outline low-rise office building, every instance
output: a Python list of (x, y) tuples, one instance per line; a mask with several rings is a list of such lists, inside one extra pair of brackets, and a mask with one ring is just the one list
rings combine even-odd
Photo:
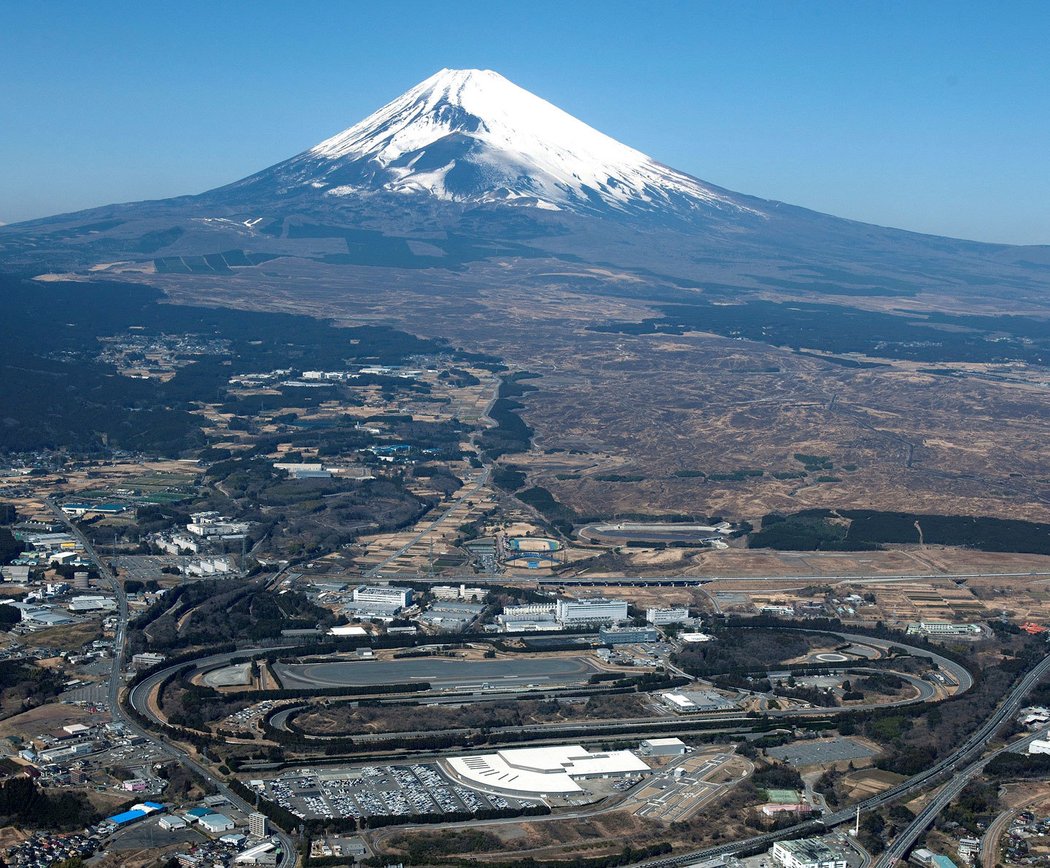
[(375, 586), (361, 585), (353, 590), (353, 601), (360, 609), (370, 605), (385, 607), (402, 608), (408, 606), (412, 598), (412, 588), (385, 586)]
[(781, 868), (848, 868), (847, 860), (842, 852), (830, 846), (818, 838), (775, 842), (771, 854), (773, 861)]
[(557, 600), (555, 611), (556, 620), (566, 626), (584, 626), (616, 623), (628, 619), (628, 603), (624, 601), (601, 598), (590, 598), (577, 600)]
[(651, 607), (647, 609), (646, 618), (647, 622), (655, 626), (661, 626), (679, 623), (683, 623), (689, 619), (689, 610), (685, 607), (681, 607), (661, 608)]
[(601, 627), (599, 631), (599, 640), (606, 645), (612, 645), (635, 644), (656, 642), (660, 636), (654, 627)]

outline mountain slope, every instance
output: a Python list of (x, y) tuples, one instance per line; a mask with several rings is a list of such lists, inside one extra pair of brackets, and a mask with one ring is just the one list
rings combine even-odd
[(492, 202), (585, 212), (686, 212), (705, 206), (761, 214), (699, 181), (667, 167), (597, 131), (492, 71), (444, 69), (407, 91), (359, 123), (283, 163), (225, 189), (229, 192), (261, 183), (275, 184), (282, 192), (296, 193), (307, 187), (329, 196), (356, 196), (381, 191), (405, 194), (422, 194), (442, 200), (470, 203)]
[(825, 291), (850, 296), (857, 286), (872, 286), (887, 294), (964, 290), (991, 298), (1007, 294), (1043, 306), (1050, 289), (1050, 248), (1021, 248), (941, 238), (868, 225), (728, 191), (670, 168), (601, 133), (491, 71), (445, 69), (423, 81), (354, 126), (285, 161), (226, 186), (197, 195), (104, 207), (0, 228), (0, 267), (34, 273), (90, 269), (226, 276), (279, 259), (281, 280), (293, 282), (302, 269), (346, 270), (340, 279), (366, 284), (373, 278), (353, 268), (444, 269), (456, 273), (457, 286), (490, 285), (491, 275), (479, 275), (473, 263), (496, 263), (504, 280), (548, 270), (551, 262), (633, 271), (640, 295), (648, 284), (701, 287), (708, 282), (754, 290), (773, 290), (818, 276)]

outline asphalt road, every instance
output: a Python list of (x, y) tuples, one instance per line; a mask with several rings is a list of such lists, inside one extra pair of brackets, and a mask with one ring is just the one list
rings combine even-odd
[[(127, 600), (122, 584), (103, 559), (98, 556), (90, 542), (54, 502), (48, 504), (54, 516), (63, 522), (83, 547), (88, 557), (96, 563), (101, 577), (110, 584), (118, 604), (118, 621), (114, 641), (114, 652), (108, 694), (108, 705), (114, 721), (120, 721), (130, 732), (142, 737), (182, 765), (191, 769), (207, 781), (233, 805), (246, 814), (253, 812), (254, 808), (238, 796), (220, 779), (178, 747), (165, 741), (139, 725), (125, 713), (119, 702), (119, 696), (125, 672), (127, 627), (129, 618)], [(275, 833), (281, 842), (282, 858), (278, 868), (291, 868), (297, 860), (297, 853), (290, 836), (274, 828)]]
[[(1021, 679), (983, 725), (953, 752), (924, 771), (885, 791), (823, 818), (762, 835), (672, 857), (644, 862), (645, 868), (677, 868), (755, 848), (766, 848), (777, 840), (820, 834), (833, 827), (852, 822), (858, 807), (862, 813), (908, 798), (946, 776), (951, 775), (950, 786), (944, 790), (944, 800), (939, 798), (924, 810), (880, 858), (875, 868), (887, 868), (895, 863), (950, 800), (954, 798), (991, 757), (975, 761), (1000, 725), (1018, 711), (1026, 695), (1050, 670), (1050, 654)], [(961, 772), (955, 772), (960, 766), (965, 766)]]
[(1034, 733), (1019, 739), (972, 763), (954, 775), (947, 783), (880, 857), (875, 863), (875, 868), (889, 868), (901, 859), (936, 818), (984, 768), (990, 760), (1004, 752), (1015, 749), (1042, 735), (1042, 733)]
[(403, 580), (415, 583), (452, 584), (479, 582), (500, 582), (510, 584), (517, 582), (528, 585), (617, 587), (622, 586), (700, 586), (722, 582), (797, 582), (802, 585), (814, 582), (883, 583), (980, 578), (1026, 578), (1049, 579), (1050, 572), (1036, 571), (998, 572), (986, 571), (961, 573), (869, 574), (839, 574), (736, 576), (627, 576), (580, 578), (537, 576), (511, 576), (499, 573), (459, 575), (429, 576), (416, 573), (384, 572), (383, 578), (390, 581)]
[[(1028, 690), (1050, 669), (1050, 657), (1047, 657), (1020, 682), (987, 722), (953, 753), (926, 771), (881, 794), (860, 803), (861, 811), (870, 810), (914, 794), (966, 760), (982, 747), (1002, 722), (1016, 711)], [(673, 868), (733, 853), (756, 846), (767, 846), (780, 838), (819, 833), (852, 820), (856, 806), (816, 821), (810, 821), (790, 828), (696, 852), (647, 863), (648, 868)], [(150, 689), (166, 676), (169, 669), (154, 674), (133, 689), (128, 696), (132, 706), (152, 719), (157, 720), (149, 711), (145, 701)], [(911, 649), (931, 657), (957, 680), (960, 691), (969, 689), (973, 682), (965, 668), (944, 657), (926, 649)], [(223, 784), (179, 750), (187, 765), (198, 770), (238, 806), (244, 803)], [(197, 661), (198, 666), (211, 667), (250, 653), (252, 649), (242, 649)], [(886, 648), (899, 643), (835, 631), (846, 641)], [(463, 661), (440, 661), (433, 659), (419, 662), (447, 662), (458, 668), (467, 664)], [(378, 661), (344, 664), (365, 667), (377, 665)], [(143, 732), (137, 726), (129, 724), (137, 732)], [(506, 661), (519, 666), (521, 661)], [(487, 664), (501, 661), (479, 661)], [(166, 745), (172, 753), (176, 748)], [(312, 664), (323, 666), (338, 664)]]
[(554, 683), (583, 683), (598, 670), (583, 657), (553, 657), (546, 659), (506, 659), (469, 661), (447, 658), (426, 658), (389, 661), (340, 661), (313, 663), (275, 664), (273, 668), (285, 689), (322, 688), (341, 686), (373, 686), (427, 681), (437, 688), (462, 687), (479, 687), (488, 682), (494, 688), (535, 684), (546, 687)]

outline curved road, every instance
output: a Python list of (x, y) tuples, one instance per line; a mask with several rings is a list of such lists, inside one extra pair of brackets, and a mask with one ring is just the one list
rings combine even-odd
[[(858, 809), (862, 812), (876, 809), (913, 795), (948, 775), (952, 776), (950, 784), (935, 801), (923, 811), (882, 856), (877, 864), (881, 868), (893, 865), (914, 842), (918, 836), (947, 804), (984, 765), (983, 761), (974, 762), (998, 728), (1018, 711), (1026, 695), (1050, 670), (1050, 655), (1044, 658), (1017, 683), (986, 722), (954, 751), (926, 770), (879, 794), (822, 818), (754, 837), (672, 857), (644, 862), (645, 868), (677, 868), (747, 850), (766, 848), (777, 840), (800, 837), (807, 834), (819, 834), (836, 826), (852, 822)], [(966, 763), (972, 763), (957, 774), (956, 769)]]
[[(911, 795), (929, 785), (964, 762), (971, 761), (999, 726), (1020, 707), (1021, 700), (1040, 678), (1050, 670), (1050, 655), (1024, 676), (990, 718), (959, 748), (927, 770), (890, 789), (859, 803), (861, 811), (874, 809)], [(818, 832), (852, 821), (858, 804), (822, 818), (778, 831), (692, 853), (644, 863), (649, 868), (675, 868), (757, 847), (763, 847), (783, 838)], [(913, 648), (898, 642), (836, 631), (825, 631), (851, 642), (876, 646), (886, 650), (892, 646), (901, 647), (931, 658), (958, 682), (959, 693), (969, 689), (974, 682), (966, 668), (928, 649)], [(226, 786), (180, 750), (151, 736), (129, 720), (129, 728), (164, 746), (167, 751), (203, 775), (236, 805), (251, 809)], [(907, 830), (884, 856), (876, 868), (886, 868), (893, 863), (883, 860), (899, 858), (890, 854), (906, 852), (915, 838), (947, 803), (938, 807), (932, 805), (912, 824), (918, 831)], [(178, 664), (151, 675), (129, 692), (128, 700), (136, 710), (159, 723), (146, 704), (148, 693), (173, 670), (188, 664)], [(268, 649), (244, 649), (211, 656), (189, 664), (198, 668), (206, 668), (252, 654), (256, 650), (275, 650)], [(977, 772), (973, 770), (970, 775), (960, 774), (962, 781), (955, 789), (955, 779), (943, 792), (950, 801)], [(290, 839), (282, 835), (282, 843), (287, 842), (288, 853), (293, 853)], [(821, 711), (798, 709), (799, 713), (812, 715)], [(119, 590), (119, 582), (113, 577), (110, 582)], [(120, 635), (124, 635), (125, 614)], [(979, 764), (973, 763), (968, 772)]]
[[(125, 713), (118, 701), (126, 663), (126, 641), (129, 616), (127, 600), (122, 584), (103, 559), (98, 556), (90, 542), (53, 501), (47, 504), (56, 518), (63, 522), (82, 546), (86, 554), (98, 567), (101, 577), (110, 584), (118, 604), (118, 623), (115, 631), (114, 648), (108, 694), (108, 705), (114, 720), (123, 724), (128, 731), (142, 737), (176, 761), (192, 770), (209, 783), (232, 804), (247, 815), (255, 809), (235, 793), (220, 779), (178, 747), (161, 739), (142, 727)], [(276, 836), (281, 841), (282, 857), (278, 868), (292, 868), (297, 860), (297, 852), (290, 836), (274, 827)]]
[[(159, 724), (165, 724), (149, 707), (148, 698), (152, 690), (175, 670), (187, 666), (197, 669), (211, 669), (263, 650), (268, 651), (290, 649), (297, 646), (280, 646), (279, 648), (245, 649), (213, 655), (189, 663), (175, 664), (149, 676), (129, 691), (128, 701), (135, 710)], [(818, 631), (825, 632), (856, 644), (866, 644), (887, 651), (891, 646), (904, 648), (916, 654), (930, 657), (957, 681), (959, 694), (973, 686), (972, 677), (964, 667), (934, 652), (887, 640), (833, 631)], [(653, 728), (666, 727), (675, 718), (663, 717), (619, 719), (586, 724), (598, 734), (601, 730), (636, 724), (640, 734)], [(897, 673), (919, 691), (919, 695), (876, 705), (881, 708), (910, 705), (932, 699), (936, 692), (931, 684), (915, 676)], [(784, 718), (800, 718), (824, 716), (853, 710), (864, 711), (869, 706), (857, 705), (844, 708), (791, 709), (766, 712), (769, 717)], [(711, 722), (740, 723), (752, 720), (742, 711), (737, 713), (714, 716), (705, 715), (703, 719)], [(464, 734), (472, 730), (458, 728), (445, 731), (397, 732), (398, 736), (409, 737), (415, 734), (428, 736)], [(560, 730), (578, 730), (581, 723), (552, 724), (543, 728), (554, 735)], [(289, 708), (279, 712), (271, 721), (272, 725), (284, 728), (288, 717), (296, 708)], [(493, 732), (508, 734), (536, 731), (534, 726), (493, 728)], [(354, 736), (363, 740), (381, 740), (390, 734)], [(349, 662), (344, 665), (367, 667), (381, 665), (374, 662)], [(456, 700), (469, 701), (472, 697), (468, 691)], [(326, 666), (337, 665), (321, 663), (308, 665)], [(862, 671), (864, 666), (849, 666)], [(426, 660), (431, 663), (445, 661)]]

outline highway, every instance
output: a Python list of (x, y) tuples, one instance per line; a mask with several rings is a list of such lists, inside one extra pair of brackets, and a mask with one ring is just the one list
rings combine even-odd
[[(984, 765), (977, 759), (989, 739), (1003, 722), (1015, 713), (1027, 692), (1050, 670), (1050, 655), (1022, 678), (988, 720), (960, 747), (925, 771), (886, 791), (861, 802), (860, 810), (869, 811), (911, 796), (966, 764), (964, 770), (959, 772), (894, 844), (876, 868), (886, 868), (907, 849), (943, 808)], [(694, 852), (645, 863), (646, 868), (674, 868), (743, 851), (767, 847), (776, 840), (808, 834), (819, 834), (838, 825), (852, 822), (857, 805), (790, 828)], [(156, 720), (146, 703), (150, 689), (171, 672), (168, 668), (149, 677), (130, 692), (129, 700), (134, 708)], [(972, 687), (972, 678), (962, 666), (925, 649), (910, 649), (916, 652), (931, 657), (958, 682), (961, 691)], [(219, 781), (185, 754), (167, 743), (163, 743), (170, 753), (198, 771), (239, 806), (244, 804)], [(242, 649), (206, 658), (189, 665), (209, 667), (252, 653), (252, 649)], [(901, 643), (835, 631), (843, 640), (887, 648)], [(123, 602), (120, 635), (124, 636), (127, 601)], [(795, 715), (821, 713), (817, 710), (798, 710)], [(107, 578), (116, 586), (120, 585), (107, 569)], [(139, 727), (129, 724), (137, 732), (141, 732)]]
[[(979, 758), (988, 742), (998, 728), (1018, 711), (1026, 695), (1050, 670), (1050, 654), (1044, 658), (1019, 681), (985, 723), (954, 751), (926, 770), (879, 794), (822, 818), (750, 838), (676, 856), (640, 863), (647, 868), (676, 868), (749, 850), (764, 849), (778, 840), (820, 834), (836, 826), (852, 822), (858, 808), (863, 813), (912, 796), (946, 776), (952, 775), (951, 783), (909, 826), (880, 858), (874, 868), (887, 868), (899, 860), (921, 833), (991, 757)], [(1011, 746), (1023, 743), (1023, 739)]]
[(724, 582), (730, 583), (797, 582), (804, 584), (815, 582), (870, 584), (939, 580), (962, 580), (978, 578), (1023, 578), (1050, 579), (1050, 572), (1039, 571), (996, 572), (995, 571), (959, 573), (834, 574), (738, 576), (616, 576), (579, 578), (475, 573), (460, 575), (428, 576), (415, 573), (383, 572), (382, 579), (389, 581), (410, 581), (417, 584), (454, 584), (477, 582), (495, 582), (511, 585), (516, 583), (555, 587), (599, 587), (654, 586), (693, 587)]
[[(63, 522), (84, 549), (85, 553), (97, 566), (101, 577), (111, 586), (118, 605), (118, 623), (115, 631), (112, 664), (108, 690), (108, 706), (114, 720), (123, 724), (128, 731), (143, 738), (176, 761), (192, 770), (209, 783), (233, 805), (246, 814), (252, 813), (255, 809), (229, 788), (226, 783), (176, 745), (167, 742), (142, 727), (125, 713), (119, 702), (120, 691), (123, 683), (126, 663), (126, 644), (129, 615), (127, 599), (122, 584), (103, 559), (99, 557), (88, 539), (53, 501), (48, 501), (48, 506), (57, 519)], [(292, 868), (297, 860), (297, 852), (290, 836), (270, 824), (280, 841), (282, 853), (278, 868)]]
[(953, 776), (949, 781), (923, 809), (875, 863), (875, 868), (890, 868), (903, 857), (936, 818), (984, 768), (990, 760), (1002, 753), (1023, 746), (1043, 733), (1034, 733), (1017, 740), (973, 762)]

